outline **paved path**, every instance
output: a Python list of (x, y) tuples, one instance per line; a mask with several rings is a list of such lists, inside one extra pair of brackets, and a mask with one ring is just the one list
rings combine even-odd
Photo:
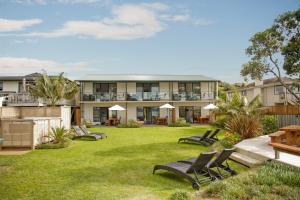
[(30, 149), (26, 148), (5, 148), (1, 150), (0, 151), (0, 156), (3, 155), (23, 155), (31, 151)]
[[(268, 135), (264, 135), (266, 136), (262, 136), (254, 138), (244, 140), (241, 142), (235, 145), (237, 147), (265, 157), (271, 159), (275, 159), (275, 153), (272, 147), (269, 145), (270, 139)], [(278, 161), (291, 165), (295, 166), (300, 168), (300, 156), (298, 156), (286, 153), (280, 152), (280, 159), (278, 159)]]

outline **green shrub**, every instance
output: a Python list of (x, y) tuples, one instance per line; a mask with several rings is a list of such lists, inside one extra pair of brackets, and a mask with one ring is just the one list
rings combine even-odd
[(273, 162), (267, 162), (262, 165), (255, 170), (252, 170), (242, 174), (221, 181), (217, 181), (210, 184), (204, 192), (203, 195), (207, 197), (214, 197), (218, 199), (240, 199), (255, 200), (262, 199), (267, 200), (271, 199), (275, 200), (288, 199), (299, 199), (300, 193), (300, 169), (293, 167), (289, 166), (285, 164), (272, 161)]
[(169, 198), (169, 200), (190, 200), (191, 198), (189, 194), (187, 192), (183, 191), (177, 191), (172, 194), (171, 195)]
[(263, 117), (261, 121), (262, 122), (263, 130), (263, 134), (266, 135), (277, 131), (278, 129), (278, 122), (276, 118), (273, 116), (267, 115)]
[(52, 143), (40, 144), (36, 146), (36, 149), (57, 149), (64, 148), (70, 146), (70, 145), (72, 142), (73, 141), (69, 139), (65, 139), (65, 141), (63, 142), (56, 143)]
[(141, 124), (134, 120), (130, 119), (127, 124), (120, 124), (116, 127), (121, 128), (140, 128), (141, 126)]
[(178, 118), (175, 123), (167, 125), (170, 127), (187, 127), (191, 126), (191, 124), (186, 122), (186, 120), (182, 118)]
[(92, 122), (85, 120), (84, 120), (82, 124), (86, 126), (87, 128), (91, 128), (92, 126)]
[(216, 121), (211, 124), (215, 126), (216, 126), (216, 127), (224, 129), (225, 128), (225, 124), (228, 120), (228, 117), (225, 115), (220, 115), (216, 117)]
[(232, 148), (233, 146), (234, 145), (241, 141), (242, 139), (240, 135), (239, 134), (231, 133), (227, 133), (229, 132), (225, 133), (225, 135), (224, 139), (220, 140), (220, 144), (225, 148)]

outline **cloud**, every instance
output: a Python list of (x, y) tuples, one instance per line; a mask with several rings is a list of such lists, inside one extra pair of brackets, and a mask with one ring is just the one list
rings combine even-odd
[(40, 19), (36, 19), (20, 20), (16, 20), (6, 19), (0, 18), (0, 32), (8, 32), (17, 31), (21, 31), (28, 27), (42, 23), (42, 20)]
[(153, 3), (155, 4), (126, 4), (118, 6), (114, 6), (112, 10), (112, 16), (100, 20), (92, 21), (68, 21), (62, 25), (64, 27), (48, 32), (36, 32), (27, 34), (27, 36), (54, 37), (74, 36), (81, 37), (92, 37), (98, 39), (130, 40), (132, 39), (145, 38), (153, 36), (161, 31), (166, 30), (163, 21), (159, 19), (159, 14), (162, 10), (168, 8), (163, 4)]
[(67, 63), (59, 63), (55, 61), (51, 60), (42, 60), (34, 58), (20, 57), (0, 57), (0, 70), (1, 74), (14, 74), (31, 73), (38, 72), (42, 70), (45, 70), (50, 73), (68, 72), (81, 71), (88, 71), (90, 70), (87, 65), (89, 64), (85, 62)]
[(45, 5), (49, 3), (54, 3), (71, 4), (89, 4), (101, 2), (106, 2), (109, 0), (14, 0), (13, 2), (19, 3), (22, 4), (34, 4)]
[(45, 0), (15, 0), (14, 2), (22, 4), (37, 4), (44, 5), (48, 2)]
[(166, 21), (179, 22), (184, 22), (189, 20), (190, 19), (190, 15), (186, 14), (183, 14), (179, 15), (161, 15), (160, 18)]

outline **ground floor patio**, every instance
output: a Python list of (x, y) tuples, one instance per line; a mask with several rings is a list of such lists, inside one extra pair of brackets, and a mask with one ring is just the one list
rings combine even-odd
[[(119, 119), (122, 124), (129, 120), (133, 120), (142, 122), (144, 124), (155, 124), (159, 118), (167, 118), (170, 123), (176, 121), (176, 119), (181, 118), (185, 119), (188, 123), (201, 123), (201, 120), (199, 118), (203, 117), (208, 118), (210, 113), (203, 108), (212, 102), (206, 101), (208, 102), (127, 102), (129, 103), (119, 102), (115, 103), (113, 102), (104, 102), (82, 103), (80, 107), (81, 107), (81, 115), (82, 121), (87, 121), (92, 122), (95, 124), (105, 124), (105, 121), (110, 118), (115, 118)], [(109, 111), (109, 107), (116, 105), (117, 104), (126, 109), (127, 110), (121, 111)], [(170, 109), (160, 108), (163, 104), (168, 103), (175, 107), (174, 109)]]

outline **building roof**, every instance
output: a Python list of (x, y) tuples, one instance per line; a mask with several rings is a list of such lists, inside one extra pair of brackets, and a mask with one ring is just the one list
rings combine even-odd
[[(239, 90), (249, 89), (255, 87), (262, 87), (267, 86), (273, 84), (279, 83), (278, 79), (276, 77), (274, 78), (264, 79), (262, 85), (255, 85), (255, 82), (252, 82), (248, 84), (242, 83), (237, 83), (233, 85)], [(285, 77), (280, 78), (282, 79), (284, 83), (289, 84), (294, 82), (295, 80), (291, 78)], [(233, 90), (228, 90), (228, 92), (230, 92)]]
[(215, 79), (201, 75), (130, 75), (122, 74), (124, 75), (118, 74), (119, 75), (107, 74), (90, 74), (85, 76), (78, 79), (76, 80), (79, 81), (217, 81), (219, 80)]
[(32, 73), (34, 74), (30, 74), (23, 76), (0, 76), (0, 81), (21, 81), (25, 78), (27, 80), (32, 80), (36, 77), (41, 76), (41, 74), (39, 73)]

